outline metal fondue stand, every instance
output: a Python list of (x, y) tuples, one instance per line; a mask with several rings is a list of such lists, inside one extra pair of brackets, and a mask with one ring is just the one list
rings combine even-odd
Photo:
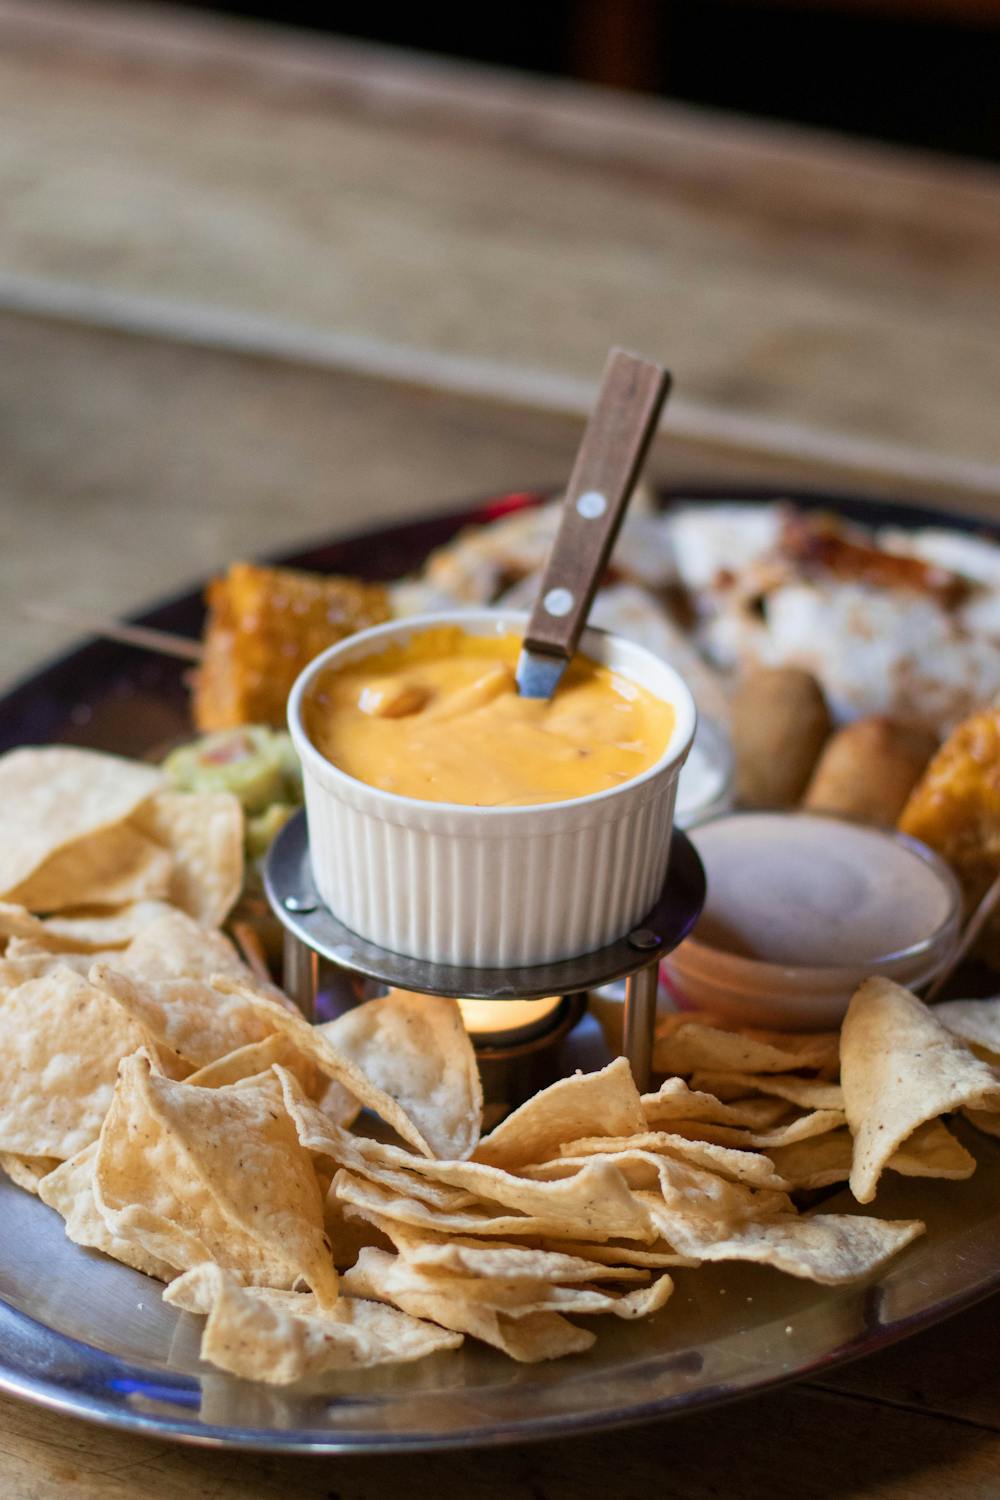
[(503, 970), (428, 963), (378, 947), (349, 930), (324, 906), (314, 884), (310, 864), (305, 810), (290, 819), (270, 848), (264, 871), (265, 890), (272, 910), (284, 929), (284, 988), (309, 1020), (314, 1019), (321, 957), (340, 969), (385, 986), (445, 997), (503, 1001), (579, 995), (625, 978), (623, 1050), (640, 1090), (649, 1088), (659, 962), (690, 933), (705, 901), (705, 877), (698, 855), (684, 833), (674, 830), (667, 876), (657, 901), (640, 924), (620, 940), (591, 953), (545, 965)]

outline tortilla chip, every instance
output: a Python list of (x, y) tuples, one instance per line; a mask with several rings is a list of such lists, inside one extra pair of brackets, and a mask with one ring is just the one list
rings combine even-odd
[(659, 1024), (654, 1044), (653, 1065), (655, 1071), (666, 1074), (691, 1074), (701, 1070), (721, 1072), (764, 1073), (784, 1073), (801, 1069), (836, 1071), (838, 1055), (838, 1037), (836, 1033), (809, 1033), (805, 1034), (726, 1030), (723, 1023), (701, 1013), (681, 1012), (668, 1017)]
[[(689, 1210), (725, 1218), (761, 1216), (787, 1211), (790, 1205), (783, 1191), (752, 1189), (679, 1159), (630, 1149), (600, 1158), (558, 1159), (523, 1170), (520, 1179), (482, 1165), (479, 1186), (484, 1199), (481, 1208), (432, 1218), (409, 1203), (374, 1198), (339, 1173), (330, 1191), (357, 1206), (418, 1227), (490, 1235), (539, 1235), (600, 1241), (615, 1238), (650, 1239), (650, 1227), (641, 1202), (645, 1195), (632, 1190), (657, 1184), (664, 1199)], [(462, 1182), (473, 1188), (475, 1164), (438, 1164), (446, 1175), (462, 1171)], [(486, 1199), (487, 1193), (503, 1197), (505, 1208), (518, 1208), (525, 1217), (511, 1220), (497, 1215), (496, 1206)], [(370, 1165), (363, 1169), (372, 1187), (386, 1188)]]
[(157, 980), (192, 978), (198, 977), (207, 980), (218, 973), (246, 979), (250, 973), (235, 947), (223, 933), (205, 927), (177, 908), (168, 907), (161, 915), (143, 926), (116, 961), (128, 975)]
[(69, 945), (61, 943), (58, 939), (49, 940), (46, 923), (28, 911), (25, 907), (10, 903), (0, 903), (0, 937), (7, 939), (18, 938), (28, 943), (33, 951), (50, 952)]
[(169, 915), (172, 909), (168, 902), (154, 899), (134, 901), (118, 908), (96, 909), (85, 907), (69, 909), (44, 919), (44, 925), (50, 940), (57, 939), (76, 952), (101, 952), (127, 948), (149, 923)]
[(673, 1284), (669, 1277), (662, 1276), (652, 1283), (626, 1293), (602, 1290), (588, 1285), (565, 1285), (551, 1280), (458, 1275), (436, 1270), (429, 1273), (412, 1260), (390, 1256), (381, 1251), (364, 1250), (359, 1257), (360, 1274), (374, 1279), (381, 1269), (391, 1285), (393, 1300), (402, 1292), (418, 1297), (447, 1298), (451, 1304), (464, 1304), (478, 1313), (487, 1310), (518, 1320), (542, 1313), (583, 1314), (609, 1314), (628, 1320), (648, 1315), (664, 1305), (673, 1290)]
[(612, 1186), (616, 1201), (611, 1209), (595, 1216), (587, 1210), (593, 1207), (593, 1196), (604, 1185), (589, 1167), (591, 1175), (584, 1185), (586, 1195), (575, 1208), (573, 1184), (577, 1178), (551, 1184), (552, 1188), (570, 1188), (570, 1194), (550, 1201), (550, 1211), (543, 1215), (497, 1212), (484, 1205), (458, 1210), (440, 1210), (415, 1196), (407, 1197), (383, 1184), (342, 1169), (334, 1176), (330, 1195), (379, 1223), (384, 1219), (439, 1233), (498, 1238), (545, 1236), (552, 1239), (601, 1240), (609, 1238), (634, 1238), (645, 1243), (655, 1238), (649, 1217), (615, 1168)]
[(203, 1359), (241, 1378), (285, 1385), (332, 1370), (369, 1368), (380, 1364), (409, 1362), (439, 1351), (461, 1346), (462, 1337), (378, 1302), (343, 1296), (331, 1308), (324, 1308), (312, 1294), (242, 1286), (235, 1276), (210, 1263), (189, 1270), (164, 1291), (164, 1301), (182, 1309), (208, 1315), (200, 1351)]
[(276, 1062), (291, 1072), (307, 1095), (316, 1085), (316, 1071), (314, 1065), (297, 1051), (289, 1038), (282, 1033), (273, 1032), (258, 1042), (249, 1043), (207, 1064), (186, 1078), (187, 1084), (201, 1087), (214, 1088), (235, 1084), (267, 1072)]
[[(692, 1092), (706, 1091), (725, 1104), (738, 1103), (747, 1099), (744, 1086), (731, 1080), (744, 1076), (760, 1076), (756, 1075), (729, 1074), (711, 1071), (696, 1070), (688, 1075), (687, 1082)], [(748, 1102), (769, 1103), (777, 1110), (778, 1105), (785, 1103), (779, 1099), (756, 1095)], [(786, 1114), (791, 1107), (785, 1104), (784, 1108)]]
[(769, 1265), (782, 1272), (826, 1285), (848, 1284), (868, 1277), (919, 1235), (926, 1227), (919, 1221), (891, 1221), (844, 1215), (786, 1216), (722, 1225), (708, 1217), (681, 1213), (653, 1200), (649, 1210), (672, 1245), (705, 1261), (739, 1260)]
[(396, 1101), (423, 1136), (437, 1157), (455, 1160), (468, 1158), (478, 1142), (482, 1123), (482, 1091), (474, 1049), (456, 1001), (394, 990), (383, 998), (370, 1000), (317, 1029), (339, 1054), (354, 1063), (374, 1085)]
[[(786, 1179), (789, 1189), (816, 1189), (849, 1180), (855, 1147), (849, 1129), (841, 1128), (823, 1135), (804, 1139), (790, 1145), (773, 1149), (769, 1154), (777, 1172)], [(902, 1175), (956, 1179), (968, 1178), (975, 1169), (976, 1161), (938, 1119), (919, 1127), (900, 1147), (887, 1162), (887, 1168)]]
[[(313, 1151), (326, 1154), (352, 1171), (383, 1184), (389, 1183), (413, 1196), (436, 1202), (428, 1188), (436, 1189), (438, 1206), (458, 1209), (477, 1202), (498, 1205), (526, 1215), (549, 1216), (564, 1202), (565, 1211), (598, 1227), (610, 1219), (631, 1229), (643, 1227), (642, 1215), (637, 1215), (630, 1197), (615, 1169), (604, 1168), (596, 1173), (581, 1172), (571, 1184), (540, 1183), (476, 1161), (442, 1161), (420, 1158), (400, 1148), (336, 1130), (304, 1099), (287, 1073), (277, 1067), (284, 1091), (285, 1105), (295, 1123), (302, 1145)], [(461, 1198), (449, 1203), (441, 1191), (459, 1193)], [(605, 1233), (622, 1233), (622, 1228), (608, 1229)]]
[(489, 1278), (482, 1276), (459, 1276), (438, 1272), (427, 1272), (392, 1252), (367, 1247), (360, 1251), (355, 1266), (359, 1264), (364, 1269), (370, 1257), (383, 1256), (392, 1263), (393, 1292), (406, 1288), (419, 1295), (426, 1293), (475, 1308), (517, 1318), (540, 1312), (562, 1311), (558, 1304), (560, 1295), (582, 1291), (580, 1286), (567, 1287), (538, 1280)]
[(977, 1129), (986, 1134), (1000, 1137), (1000, 1114), (974, 1109), (963, 1110), (963, 1114)]
[(98, 1148), (96, 1141), (46, 1175), (37, 1191), (41, 1200), (63, 1217), (68, 1238), (78, 1245), (96, 1249), (136, 1270), (164, 1281), (169, 1280), (174, 1271), (167, 1263), (148, 1253), (137, 1243), (117, 1236), (109, 1229), (97, 1207), (94, 1195), (94, 1170)]
[(673, 1293), (674, 1283), (668, 1275), (659, 1275), (649, 1285), (624, 1293), (605, 1292), (595, 1287), (547, 1285), (532, 1300), (509, 1310), (509, 1317), (519, 1319), (546, 1311), (558, 1312), (564, 1315), (582, 1315), (586, 1316), (609, 1314), (624, 1320), (636, 1320), (649, 1316), (663, 1307)]
[(205, 926), (219, 927), (241, 894), (244, 876), (244, 819), (239, 799), (230, 792), (192, 793), (161, 790), (156, 792), (133, 817), (132, 824), (172, 856), (172, 871), (168, 891), (170, 901)]
[(376, 1250), (364, 1250), (355, 1266), (344, 1275), (344, 1290), (350, 1294), (389, 1302), (415, 1317), (428, 1319), (457, 1332), (468, 1333), (501, 1350), (519, 1362), (535, 1362), (584, 1351), (593, 1345), (594, 1335), (569, 1323), (557, 1313), (539, 1312), (516, 1320), (462, 1298), (454, 1287), (441, 1292), (418, 1282), (400, 1259)]
[(435, 1169), (424, 1177), (417, 1169), (422, 1164), (436, 1168), (447, 1164), (431, 1163), (407, 1150), (348, 1132), (333, 1124), (314, 1102), (307, 1099), (294, 1077), (277, 1064), (274, 1071), (281, 1084), (285, 1106), (295, 1125), (300, 1144), (316, 1156), (325, 1158), (389, 1187), (443, 1209), (460, 1209), (477, 1203), (477, 1194), (460, 1183), (452, 1187)]
[[(363, 1107), (360, 1101), (346, 1088), (335, 1079), (326, 1079), (318, 1091), (306, 1084), (306, 1092), (315, 1099), (317, 1106), (330, 1121), (343, 1128), (348, 1128), (356, 1119)], [(302, 1069), (294, 1067), (290, 1069), (302, 1080)]]
[(59, 1159), (48, 1156), (33, 1156), (7, 1152), (1, 1152), (0, 1157), (0, 1167), (16, 1185), (33, 1194), (37, 1194), (41, 1180), (60, 1165)]
[(675, 1121), (673, 1127), (675, 1132), (698, 1140), (745, 1150), (752, 1149), (767, 1151), (836, 1129), (845, 1124), (845, 1113), (840, 1110), (817, 1110), (786, 1122), (766, 1131), (749, 1131), (702, 1122)]
[[(804, 1109), (828, 1109), (843, 1110), (844, 1106), (842, 1089), (838, 1083), (779, 1074), (719, 1073), (702, 1072), (692, 1077), (692, 1088), (707, 1089), (711, 1094), (717, 1086), (740, 1090), (741, 1095), (759, 1093)], [(747, 1099), (746, 1104), (752, 1104), (755, 1100)]]
[(360, 1160), (347, 1170), (356, 1170), (358, 1175), (407, 1197), (418, 1199), (423, 1203), (443, 1212), (459, 1212), (471, 1208), (479, 1209), (482, 1204), (475, 1194), (446, 1184), (420, 1178), (392, 1168), (378, 1165), (368, 1160)]
[(508, 1169), (543, 1160), (559, 1149), (561, 1142), (604, 1129), (610, 1136), (621, 1136), (646, 1130), (646, 1116), (626, 1058), (619, 1058), (597, 1073), (581, 1073), (562, 1079), (532, 1097), (483, 1139), (474, 1153), (474, 1161)]
[(244, 996), (263, 1020), (269, 1020), (274, 1029), (285, 1033), (301, 1053), (310, 1058), (324, 1075), (338, 1082), (355, 1098), (374, 1111), (403, 1138), (425, 1156), (434, 1157), (434, 1150), (416, 1123), (397, 1100), (371, 1080), (361, 1068), (332, 1044), (319, 1028), (313, 1027), (297, 1012), (260, 995), (257, 989), (245, 981), (226, 975), (216, 975), (212, 986), (226, 994)]
[(645, 1281), (648, 1275), (642, 1268), (607, 1266), (587, 1256), (570, 1255), (563, 1252), (502, 1243), (485, 1243), (466, 1238), (427, 1238), (404, 1227), (387, 1223), (387, 1231), (397, 1250), (405, 1260), (425, 1273), (472, 1276), (509, 1281), (521, 1280), (560, 1283), (574, 1283), (599, 1280)]
[(45, 918), (37, 917), (21, 906), (0, 903), (0, 935), (17, 940), (7, 948), (7, 958), (71, 953), (78, 955), (119, 949), (127, 946), (147, 922), (171, 911), (170, 905), (160, 900), (141, 900), (122, 907), (106, 910), (83, 907)]
[(503, 1288), (501, 1299), (490, 1305), (523, 1309), (528, 1302), (540, 1295), (546, 1284), (576, 1284), (601, 1280), (648, 1282), (650, 1272), (644, 1267), (608, 1265), (587, 1254), (568, 1255), (553, 1247), (521, 1245), (501, 1240), (484, 1241), (441, 1234), (371, 1215), (366, 1222), (379, 1233), (384, 1249), (397, 1251), (404, 1261), (422, 1276), (447, 1278), (436, 1286), (444, 1291), (448, 1279), (457, 1277), (476, 1282), (465, 1294), (478, 1301), (495, 1298), (498, 1286)]
[(172, 872), (172, 861), (168, 852), (126, 822), (90, 835), (60, 849), (34, 871), (29, 878), (8, 893), (9, 900), (37, 912), (49, 913), (82, 906), (115, 908), (147, 898), (163, 898), (167, 894)]
[(621, 1138), (591, 1137), (567, 1143), (560, 1148), (560, 1159), (581, 1159), (596, 1155), (613, 1159), (613, 1154), (636, 1150), (673, 1156), (727, 1179), (763, 1187), (785, 1188), (785, 1183), (778, 1178), (769, 1159), (752, 1151), (742, 1151), (667, 1132), (648, 1132)]
[[(100, 954), (63, 952), (26, 952), (18, 945), (15, 956), (0, 958), (0, 992), (13, 990), (32, 980), (44, 978), (67, 969), (85, 978), (96, 960), (118, 959), (121, 955), (115, 951)], [(8, 954), (20, 942), (15, 938), (8, 945)]]
[(148, 1041), (145, 1032), (108, 997), (66, 966), (0, 995), (0, 1150), (26, 1155), (68, 1158), (97, 1138), (112, 1099), (119, 1061)]
[(570, 1241), (555, 1242), (555, 1246), (545, 1245), (546, 1249), (561, 1248), (566, 1254), (583, 1255), (607, 1268), (630, 1267), (653, 1270), (671, 1267), (695, 1268), (701, 1264), (699, 1259), (679, 1254), (665, 1240), (658, 1240), (647, 1246), (639, 1247), (633, 1244), (620, 1244), (613, 1242), (598, 1244), (577, 1243)]
[(735, 1090), (735, 1102), (725, 1102), (707, 1085), (690, 1086), (677, 1076), (665, 1080), (658, 1092), (643, 1095), (641, 1101), (647, 1127), (654, 1130), (668, 1125), (675, 1120), (702, 1121), (760, 1129), (765, 1129), (775, 1124), (786, 1113), (781, 1100), (741, 1098), (739, 1090)]
[[(27, 961), (46, 959), (54, 963), (63, 957), (71, 961), (74, 957), (81, 958), (81, 954), (63, 953), (54, 950), (50, 944), (41, 942), (34, 937), (10, 936), (6, 943), (3, 957), (0, 961), (0, 970), (4, 975), (5, 986), (10, 987), (16, 980), (17, 966)], [(43, 968), (34, 973), (26, 973), (23, 977), (37, 977), (37, 972), (45, 972)], [(25, 909), (18, 907), (8, 907), (8, 911), (19, 912)], [(11, 979), (7, 979), (8, 969), (12, 963), (15, 967), (10, 971)], [(41, 920), (29, 914), (33, 922), (37, 921), (41, 926)]]
[(209, 982), (198, 978), (155, 981), (129, 977), (102, 963), (93, 967), (88, 978), (94, 986), (111, 997), (143, 1030), (191, 1069), (200, 1069), (272, 1034), (274, 1029), (239, 995), (226, 994), (213, 988)]
[(479, 1208), (481, 1203), (476, 1194), (462, 1188), (456, 1188), (444, 1183), (419, 1177), (359, 1153), (347, 1161), (337, 1163), (385, 1188), (398, 1192), (404, 1197), (412, 1197), (441, 1211), (456, 1212), (472, 1207)]
[(1000, 997), (991, 999), (977, 1000), (959, 1000), (940, 1003), (933, 1007), (933, 1014), (948, 1030), (971, 1046), (982, 1049), (992, 1059), (1000, 1060)]
[(362, 1249), (371, 1246), (392, 1252), (394, 1246), (392, 1240), (375, 1220), (375, 1216), (362, 1217), (327, 1191), (324, 1204), (324, 1225), (332, 1247), (334, 1263), (339, 1270), (346, 1270), (355, 1263)]
[[(616, 1167), (631, 1190), (646, 1191), (658, 1187), (664, 1201), (712, 1216), (719, 1220), (766, 1216), (790, 1210), (791, 1206), (782, 1183), (777, 1187), (752, 1188), (743, 1183), (724, 1178), (678, 1157), (629, 1146), (612, 1154), (561, 1158), (525, 1170), (535, 1180), (542, 1182), (564, 1182), (585, 1167), (601, 1165)], [(771, 1183), (777, 1182), (772, 1165), (767, 1161), (766, 1172)]]
[(976, 1160), (947, 1128), (940, 1119), (933, 1119), (918, 1128), (905, 1139), (887, 1163), (888, 1169), (905, 1176), (962, 1180), (972, 1175), (976, 1167)]
[(847, 1012), (842, 1031), (842, 1079), (848, 1122), (856, 1143), (850, 1185), (858, 1202), (872, 1202), (881, 1172), (905, 1140), (923, 1123), (960, 1108), (1000, 1110), (1000, 1084), (989, 1065), (978, 1059), (937, 1020), (935, 1012), (898, 985), (881, 978), (871, 978), (858, 989)]
[[(70, 747), (24, 747), (0, 756), (0, 820), (4, 833), (0, 854), (0, 897), (29, 906), (16, 892), (45, 864), (63, 848), (123, 822), (165, 782), (162, 773), (155, 768), (117, 757)], [(80, 905), (85, 898), (79, 895), (73, 904)]]
[(788, 1145), (771, 1148), (768, 1153), (776, 1171), (785, 1181), (789, 1191), (817, 1189), (848, 1181), (853, 1159), (853, 1139), (846, 1126), (821, 1135), (805, 1138)]
[(290, 1289), (301, 1276), (326, 1306), (337, 1299), (337, 1276), (323, 1232), (322, 1196), (311, 1162), (300, 1146), (275, 1076), (215, 1089), (195, 1087), (154, 1075), (147, 1055), (140, 1053), (123, 1061), (114, 1099), (101, 1133), (95, 1171), (95, 1198), (108, 1229), (182, 1272), (208, 1259), (238, 1272), (250, 1283)]

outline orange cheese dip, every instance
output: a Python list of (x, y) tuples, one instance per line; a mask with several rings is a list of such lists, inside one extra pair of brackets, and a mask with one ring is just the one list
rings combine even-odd
[(435, 626), (360, 662), (330, 670), (318, 678), (304, 705), (305, 724), (311, 741), (328, 760), (349, 775), (383, 790), (422, 800), (481, 806), (517, 806), (568, 800), (615, 787), (649, 769), (662, 755), (674, 727), (674, 709), (644, 688), (579, 654), (570, 664), (552, 701), (523, 698), (518, 693), (514, 672), (522, 641), (517, 635), (475, 636), (456, 626)]

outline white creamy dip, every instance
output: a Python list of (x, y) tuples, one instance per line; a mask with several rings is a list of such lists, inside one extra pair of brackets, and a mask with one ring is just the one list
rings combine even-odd
[(955, 898), (938, 871), (906, 842), (880, 831), (833, 818), (760, 812), (723, 818), (698, 828), (691, 834), (707, 873), (708, 896), (694, 935), (695, 942), (721, 952), (775, 964), (815, 967), (872, 963), (925, 941), (947, 921)]

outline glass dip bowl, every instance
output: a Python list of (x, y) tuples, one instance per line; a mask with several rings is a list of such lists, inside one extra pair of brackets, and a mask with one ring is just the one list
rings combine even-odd
[(715, 818), (688, 830), (705, 867), (709, 895), (693, 934), (667, 959), (666, 975), (681, 1004), (754, 1026), (799, 1029), (832, 1028), (839, 1024), (858, 985), (869, 975), (882, 975), (914, 990), (931, 982), (946, 962), (959, 932), (962, 896), (949, 867), (926, 846), (907, 836), (825, 815), (799, 812), (742, 812)]

